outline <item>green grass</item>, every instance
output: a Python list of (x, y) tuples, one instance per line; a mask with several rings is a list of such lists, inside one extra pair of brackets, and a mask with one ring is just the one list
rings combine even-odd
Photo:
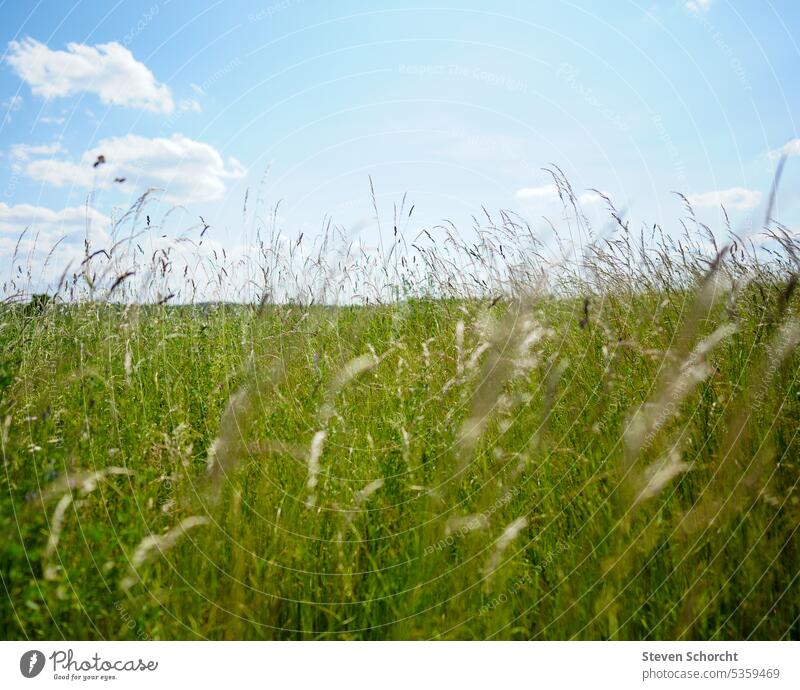
[[(64, 274), (51, 299), (29, 295), (32, 272), (18, 265), (0, 308), (0, 528), (0, 637), (12, 639), (800, 639), (800, 439), (800, 308), (796, 294), (800, 241), (774, 222), (758, 247), (732, 233), (724, 251), (689, 206), (680, 240), (656, 229), (637, 240), (607, 198), (614, 231), (596, 238), (564, 176), (554, 169), (570, 234), (588, 239), (580, 258), (550, 260), (526, 221), (508, 212), (477, 221), (469, 242), (445, 224), (405, 240), (411, 210), (395, 212), (393, 242), (376, 255), (331, 227), (310, 245), (280, 242), (275, 223), (246, 258), (191, 250), (197, 239), (186, 235), (147, 259), (135, 227), (147, 195), (113, 228), (107, 252), (88, 246), (79, 271)], [(236, 297), (243, 304), (191, 303), (207, 294)]]
[[(381, 306), (117, 306), (101, 302), (39, 305), (38, 311), (6, 304), (0, 313), (2, 458), (0, 481), (0, 637), (120, 639), (525, 639), (800, 638), (799, 463), (800, 359), (792, 346), (799, 312), (785, 278), (759, 279), (731, 295), (705, 296), (697, 274), (681, 284), (595, 291), (585, 310), (583, 297), (522, 296), (517, 299), (411, 299)], [(205, 517), (161, 550), (152, 549), (132, 568), (136, 548), (150, 535), (163, 535), (191, 516)], [(308, 449), (324, 429), (317, 484), (309, 487)], [(731, 325), (706, 356), (696, 345), (726, 323)], [(129, 471), (86, 480), (86, 473), (111, 467)], [(347, 364), (356, 358), (362, 370), (347, 377)]]

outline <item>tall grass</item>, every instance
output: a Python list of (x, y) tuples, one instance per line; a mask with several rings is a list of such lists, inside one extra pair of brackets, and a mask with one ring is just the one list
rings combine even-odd
[[(187, 236), (147, 258), (136, 247), (146, 196), (114, 227), (112, 247), (87, 248), (82, 263), (57, 280), (52, 299), (26, 300), (24, 282), (10, 281), (0, 315), (3, 467), (0, 619), (4, 638), (176, 638), (513, 639), (800, 638), (798, 440), (800, 413), (797, 237), (771, 221), (758, 245), (729, 231), (723, 243), (687, 209), (681, 238), (658, 229), (634, 233), (608, 199), (610, 228), (592, 229), (562, 174), (552, 170), (566, 206), (562, 234), (587, 238), (579, 252), (560, 241), (553, 256), (527, 222), (506, 211), (477, 220), (466, 241), (447, 223), (409, 238), (405, 200), (394, 215), (393, 243), (375, 254), (331, 226), (311, 245), (279, 243), (275, 215), (261, 228), (254, 255), (232, 257), (175, 250), (200, 241)], [(240, 302), (198, 301), (198, 293)]]

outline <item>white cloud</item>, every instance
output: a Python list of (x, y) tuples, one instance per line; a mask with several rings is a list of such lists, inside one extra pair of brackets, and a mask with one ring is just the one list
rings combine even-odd
[(721, 205), (735, 209), (743, 210), (752, 208), (758, 205), (761, 199), (761, 192), (756, 190), (750, 190), (739, 187), (735, 187), (726, 190), (722, 190), (691, 194), (687, 195), (688, 200), (693, 206), (700, 207), (705, 207)]
[(710, 8), (713, 0), (688, 0), (685, 4), (686, 8), (691, 11), (695, 13), (702, 13), (707, 12)]
[(528, 187), (519, 189), (516, 193), (516, 197), (519, 199), (553, 199), (558, 198), (558, 190), (555, 184), (548, 184), (538, 187)]
[(43, 116), (38, 119), (38, 123), (45, 124), (49, 124), (62, 125), (66, 121), (66, 117), (52, 116)]
[[(578, 199), (580, 203), (585, 205), (597, 203), (604, 201), (603, 197), (599, 194), (595, 192), (591, 191), (586, 191), (581, 194)], [(608, 198), (609, 194), (605, 192), (602, 193)]]
[[(535, 199), (547, 201), (554, 201), (559, 199), (559, 192), (557, 186), (551, 183), (536, 187), (528, 187), (519, 189), (516, 193), (517, 199), (528, 200)], [(585, 205), (590, 205), (599, 203), (603, 201), (603, 197), (591, 190), (587, 190), (579, 195), (577, 199), (580, 204)]]
[[(243, 178), (247, 172), (235, 158), (230, 157), (226, 162), (218, 151), (211, 145), (193, 140), (181, 135), (174, 135), (170, 138), (149, 138), (133, 135), (103, 139), (97, 146), (85, 152), (79, 161), (57, 158), (39, 158), (28, 161), (24, 167), (24, 173), (33, 179), (57, 186), (81, 185), (92, 188), (107, 188), (113, 186), (115, 178), (125, 178), (125, 184), (140, 187), (153, 187), (164, 190), (164, 199), (176, 203), (204, 200), (214, 200), (222, 197), (226, 190), (225, 180)], [(106, 163), (96, 168), (92, 166), (100, 154), (105, 157)]]
[(789, 141), (783, 146), (778, 149), (773, 150), (769, 152), (769, 158), (776, 159), (785, 156), (795, 156), (800, 155), (800, 138), (796, 138)]
[(115, 42), (92, 46), (76, 43), (67, 44), (67, 51), (55, 51), (33, 39), (27, 38), (20, 42), (14, 41), (10, 42), (5, 60), (30, 87), (33, 93), (48, 98), (64, 97), (85, 92), (96, 93), (104, 104), (138, 108), (158, 112), (171, 113), (175, 108), (169, 88), (157, 82), (152, 72), (142, 63), (137, 61), (128, 49)]
[(185, 112), (189, 111), (194, 112), (201, 112), (202, 108), (199, 102), (195, 99), (182, 99), (178, 104), (178, 111)]

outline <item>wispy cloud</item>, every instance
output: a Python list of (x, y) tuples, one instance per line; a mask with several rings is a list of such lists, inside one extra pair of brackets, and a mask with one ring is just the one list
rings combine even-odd
[(554, 199), (558, 198), (558, 190), (555, 184), (547, 184), (536, 187), (527, 187), (517, 190), (516, 195), (517, 199)]
[(762, 196), (760, 191), (747, 189), (740, 187), (735, 187), (729, 189), (712, 191), (700, 193), (688, 194), (687, 198), (692, 205), (698, 207), (707, 207), (720, 205), (735, 209), (744, 210), (753, 208), (759, 204)]
[(702, 13), (707, 12), (710, 8), (712, 4), (712, 0), (689, 0), (685, 3), (685, 7), (689, 10), (695, 13)]
[(66, 118), (62, 116), (41, 116), (37, 121), (38, 123), (45, 124), (51, 124), (60, 125), (65, 124)]
[(95, 93), (104, 104), (137, 108), (157, 112), (171, 113), (175, 108), (169, 87), (157, 82), (152, 72), (142, 63), (136, 60), (128, 49), (116, 42), (93, 46), (77, 43), (68, 43), (66, 51), (51, 50), (48, 46), (33, 39), (27, 38), (21, 41), (10, 41), (5, 60), (30, 87), (34, 94), (50, 99), (84, 93)]

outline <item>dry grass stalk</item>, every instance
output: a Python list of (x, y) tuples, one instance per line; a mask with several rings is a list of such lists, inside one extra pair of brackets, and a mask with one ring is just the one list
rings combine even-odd
[(257, 378), (251, 352), (251, 357), (247, 365), (246, 378), (249, 380), (231, 395), (222, 414), (218, 433), (209, 446), (206, 463), (206, 476), (213, 493), (218, 494), (222, 481), (235, 471), (249, 450), (244, 438), (245, 431), (252, 421), (257, 411), (256, 402), (268, 391), (274, 391), (283, 374), (283, 370), (280, 364), (272, 367), (264, 378)]
[(690, 465), (682, 461), (682, 454), (678, 448), (673, 448), (667, 455), (648, 466), (637, 480), (640, 486), (633, 501), (634, 506), (655, 496), (675, 477), (689, 469)]
[(230, 397), (221, 418), (219, 433), (210, 444), (207, 455), (206, 470), (209, 477), (215, 483), (230, 470), (236, 460), (243, 445), (241, 424), (249, 415), (252, 404), (252, 397), (248, 387), (242, 387)]
[(122, 579), (121, 586), (124, 590), (128, 590), (140, 580), (138, 569), (145, 563), (173, 547), (181, 537), (190, 529), (211, 523), (209, 519), (203, 516), (191, 516), (182, 520), (178, 525), (162, 535), (150, 535), (142, 540), (136, 548), (130, 562), (131, 574)]
[(496, 542), (494, 551), (488, 562), (484, 572), (487, 577), (491, 577), (500, 565), (504, 553), (507, 548), (527, 525), (529, 520), (525, 516), (518, 518), (508, 525), (505, 528)]
[(73, 497), (71, 493), (65, 493), (59, 501), (53, 513), (51, 520), (51, 528), (47, 543), (43, 556), (43, 560), (47, 564), (44, 569), (44, 576), (46, 580), (54, 580), (57, 576), (57, 568), (49, 562), (56, 551), (65, 519), (66, 511), (73, 501)]
[(320, 428), (313, 435), (307, 457), (307, 465), (308, 471), (307, 486), (309, 493), (305, 501), (305, 505), (310, 508), (316, 505), (317, 497), (316, 490), (320, 468), (320, 461), (324, 448), (324, 444), (327, 437), (327, 425), (332, 417), (336, 414), (335, 401), (337, 394), (350, 382), (361, 374), (372, 369), (378, 365), (381, 359), (373, 353), (367, 353), (354, 358), (345, 364), (336, 375), (327, 390), (325, 399), (318, 413)]
[(41, 499), (44, 503), (57, 495), (62, 495), (54, 510), (50, 523), (50, 532), (43, 556), (45, 579), (51, 580), (57, 578), (57, 569), (50, 561), (56, 552), (66, 515), (66, 511), (73, 501), (72, 491), (76, 490), (81, 496), (85, 496), (96, 489), (99, 481), (109, 476), (118, 475), (132, 476), (133, 472), (124, 468), (112, 466), (100, 470), (94, 471), (80, 471), (63, 477), (56, 481), (39, 494)]
[(727, 426), (728, 431), (719, 451), (720, 460), (711, 486), (707, 488), (701, 501), (690, 509), (682, 519), (681, 526), (685, 533), (693, 534), (704, 530), (713, 523), (718, 523), (738, 508), (745, 493), (753, 487), (769, 455), (762, 453), (751, 459), (748, 467), (741, 467), (740, 452), (748, 443), (750, 425), (754, 413), (759, 412), (781, 367), (800, 343), (800, 321), (790, 319), (782, 324), (763, 355), (750, 385), (745, 389), (741, 401), (733, 407), (731, 418)]
[(489, 355), (484, 364), (478, 384), (472, 394), (469, 412), (459, 431), (456, 476), (460, 476), (470, 463), (479, 440), (496, 411), (509, 412), (508, 405), (503, 406), (503, 390), (510, 380), (523, 376), (536, 364), (537, 359), (528, 354), (533, 345), (542, 340), (547, 331), (539, 326), (530, 314), (530, 302), (520, 303), (520, 311), (511, 311), (489, 336), (490, 348), (478, 348), (481, 354), (488, 349)]
[(708, 354), (723, 340), (737, 331), (733, 324), (726, 324), (716, 329), (713, 333), (699, 343), (664, 385), (655, 399), (642, 405), (634, 414), (624, 433), (629, 468), (641, 452), (649, 447), (666, 424), (678, 414), (681, 405), (692, 392), (697, 385), (708, 377), (712, 371), (707, 361)]
[(56, 496), (68, 491), (77, 490), (83, 496), (94, 490), (100, 480), (110, 476), (133, 476), (133, 472), (126, 468), (115, 466), (109, 466), (100, 470), (77, 470), (64, 475), (55, 480), (43, 490), (39, 494), (42, 501), (45, 502)]

